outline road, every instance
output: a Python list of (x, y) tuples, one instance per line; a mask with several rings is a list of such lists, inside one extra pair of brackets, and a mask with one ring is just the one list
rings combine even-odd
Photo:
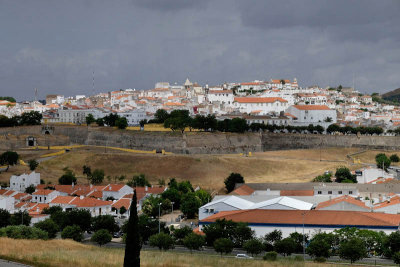
[(28, 265), (22, 264), (9, 261), (0, 259), (0, 267), (31, 267)]

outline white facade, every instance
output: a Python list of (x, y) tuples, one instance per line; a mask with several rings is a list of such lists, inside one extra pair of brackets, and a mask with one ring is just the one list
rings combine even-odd
[[(332, 110), (326, 106), (312, 105), (294, 105), (287, 108), (287, 113), (291, 114), (297, 118), (297, 120), (293, 120), (293, 125), (306, 126), (310, 124), (316, 125), (320, 125), (326, 128), (331, 124), (336, 123), (337, 119), (336, 110)], [(328, 118), (330, 118), (330, 122), (327, 122)]]
[(15, 212), (14, 211), (14, 205), (15, 201), (14, 197), (8, 196), (1, 196), (0, 194), (0, 209), (3, 209), (9, 211), (11, 213)]
[(358, 171), (356, 171), (357, 183), (370, 183), (379, 178), (394, 178), (393, 175), (390, 174), (381, 169), (375, 168), (365, 168)]
[(215, 102), (219, 102), (223, 104), (227, 104), (229, 105), (233, 104), (234, 98), (233, 92), (230, 90), (210, 90), (207, 96), (210, 103)]
[(33, 193), (32, 195), (32, 199), (31, 201), (35, 203), (49, 203), (55, 198), (59, 195), (59, 192), (55, 190), (38, 190), (38, 191)]
[(234, 97), (234, 107), (238, 109), (242, 113), (246, 113), (248, 114), (253, 113), (259, 115), (265, 115), (272, 112), (279, 113), (286, 110), (288, 107), (288, 102), (282, 98), (256, 97)]
[(142, 109), (135, 109), (133, 110), (121, 113), (118, 113), (119, 116), (124, 117), (126, 118), (129, 126), (139, 125), (140, 121), (146, 119), (147, 119), (146, 114), (146, 112)]
[(125, 185), (121, 186), (117, 184), (112, 185), (111, 183), (111, 185), (107, 185), (103, 191), (103, 200), (107, 200), (106, 199), (111, 197), (117, 200), (128, 194), (132, 194), (133, 193), (133, 189), (129, 186)]
[(17, 176), (15, 175), (11, 176), (10, 181), (10, 189), (21, 192), (25, 192), (25, 189), (31, 185), (35, 186), (35, 187), (40, 184), (40, 173), (36, 173), (33, 171), (32, 173), (28, 174), (24, 174)]

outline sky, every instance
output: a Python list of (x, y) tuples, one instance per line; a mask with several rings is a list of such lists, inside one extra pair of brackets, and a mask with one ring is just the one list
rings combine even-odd
[(34, 100), (34, 88), (38, 89), (39, 99), (44, 99), (47, 94), (60, 94), (71, 97), (80, 94), (91, 95), (93, 91), (93, 71), (95, 79), (95, 93), (128, 88), (152, 89), (158, 81), (183, 84), (186, 78), (203, 85), (216, 85), (225, 82), (240, 82), (286, 78), (291, 80), (296, 77), (301, 86), (352, 86), (364, 93), (378, 92), (383, 93), (400, 87), (400, 1), (340, 0), (283, 0), (279, 1), (255, 0), (104, 0), (0, 0), (0, 96), (13, 96), (20, 100)]

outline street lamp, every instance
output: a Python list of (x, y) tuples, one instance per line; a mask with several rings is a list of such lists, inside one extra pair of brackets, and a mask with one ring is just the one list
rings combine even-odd
[(304, 217), (306, 213), (307, 212), (303, 212), (302, 214), (303, 228), (303, 260), (305, 260), (305, 238), (304, 227), (305, 229), (304, 222)]
[(159, 208), (159, 218), (158, 216), (159, 224), (159, 234), (160, 232), (160, 211), (161, 203), (158, 204)]

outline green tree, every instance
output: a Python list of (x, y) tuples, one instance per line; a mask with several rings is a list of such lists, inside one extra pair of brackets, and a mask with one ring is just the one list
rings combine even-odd
[(187, 110), (173, 110), (169, 115), (169, 116), (164, 122), (164, 128), (169, 128), (174, 131), (178, 130), (182, 132), (184, 132), (185, 128), (191, 125), (191, 119), (189, 115), (189, 111)]
[(254, 238), (247, 241), (243, 244), (243, 248), (247, 251), (246, 252), (251, 254), (252, 256), (257, 255), (264, 251), (264, 245), (262, 241), (258, 239)]
[(266, 234), (264, 237), (264, 240), (269, 243), (273, 245), (278, 241), (282, 240), (282, 231), (280, 230), (275, 230), (271, 232)]
[(100, 169), (95, 169), (91, 175), (91, 180), (90, 178), (91, 183), (96, 185), (97, 184), (101, 184), (103, 182), (105, 174), (104, 175), (104, 170)]
[(83, 168), (83, 174), (86, 175), (88, 182), (89, 184), (92, 176), (91, 166), (90, 168), (90, 166), (84, 165)]
[[(303, 234), (301, 234), (297, 232), (294, 232), (289, 235), (290, 239), (291, 237), (295, 242), (296, 244), (294, 253), (302, 253), (303, 251)], [(304, 241), (306, 245), (308, 242), (308, 236), (306, 233), (304, 236)]]
[(193, 232), (192, 228), (188, 226), (184, 226), (184, 227), (178, 229), (174, 229), (173, 232), (173, 236), (176, 241), (177, 244), (182, 244), (184, 238), (188, 235), (192, 233), (194, 233)]
[(394, 231), (396, 232), (393, 232), (385, 238), (383, 246), (384, 246), (385, 250), (384, 252), (385, 256), (390, 257), (392, 257), (394, 254), (395, 253), (400, 251), (400, 232), (398, 231)]
[(60, 177), (58, 181), (60, 185), (71, 185), (73, 183), (75, 184), (77, 180), (73, 171), (67, 168), (64, 168), (64, 174)]
[(32, 185), (28, 186), (25, 190), (25, 193), (30, 194), (31, 194), (36, 191), (36, 189), (34, 185)]
[(174, 242), (172, 238), (169, 234), (163, 233), (161, 231), (161, 233), (150, 236), (149, 241), (149, 245), (153, 247), (157, 247), (161, 250), (165, 250), (165, 251), (170, 249), (173, 248), (174, 244)]
[(138, 175), (134, 175), (131, 181), (130, 181), (126, 184), (132, 187), (140, 187), (151, 186), (151, 185), (147, 179), (144, 174), (140, 174)]
[(117, 128), (120, 129), (126, 129), (128, 125), (128, 122), (126, 118), (125, 117), (121, 117), (117, 119), (115, 123), (115, 126), (119, 127)]
[(248, 130), (249, 128), (249, 127), (245, 119), (239, 118), (234, 118), (230, 121), (229, 128), (229, 132), (235, 132), (242, 133)]
[(232, 252), (234, 246), (233, 242), (229, 239), (225, 238), (220, 238), (215, 240), (213, 246), (216, 252), (220, 253), (222, 258), (222, 254), (224, 253), (227, 254)]
[(195, 191), (195, 195), (200, 201), (200, 205), (202, 206), (208, 203), (211, 199), (211, 195), (207, 191), (203, 189), (198, 189), (200, 190)]
[(59, 231), (59, 227), (53, 220), (49, 219), (45, 219), (44, 221), (39, 222), (34, 225), (34, 227), (38, 228), (48, 233), (48, 237), (52, 239), (53, 238), (55, 238), (58, 231)]
[(361, 239), (357, 238), (352, 238), (352, 239), (345, 241), (344, 241), (340, 243), (338, 253), (339, 253), (339, 257), (343, 259), (350, 260), (351, 262), (352, 263), (363, 258), (367, 256), (367, 251), (364, 243)]
[(228, 193), (232, 192), (235, 188), (235, 185), (238, 183), (245, 183), (244, 179), (242, 175), (238, 173), (231, 173), (224, 181), (227, 192)]
[(326, 258), (330, 257), (330, 252), (331, 246), (327, 241), (322, 238), (313, 238), (309, 244), (306, 250), (307, 254), (309, 255), (313, 258), (323, 257)]
[(104, 119), (103, 118), (99, 118), (95, 121), (98, 126), (104, 126)]
[(205, 233), (206, 237), (206, 241), (207, 245), (212, 246), (215, 240), (219, 239), (220, 238), (227, 238), (233, 241), (237, 223), (232, 221), (233, 220), (220, 219), (216, 219), (215, 223), (207, 225), (203, 228), (203, 232)]
[(38, 167), (39, 163), (34, 159), (30, 160), (29, 159), (28, 163), (30, 170), (33, 171)]
[(0, 165), (6, 164), (7, 166), (6, 172), (7, 170), (8, 172), (9, 167), (17, 164), (18, 162), (19, 156), (17, 152), (9, 151), (5, 151), (0, 157)]
[[(124, 262), (124, 267), (136, 266), (140, 266), (140, 259), (141, 241), (138, 216), (137, 213), (137, 205), (133, 204), (130, 208), (130, 216), (127, 225), (125, 233), (126, 233), (126, 242)], [(136, 190), (134, 190), (132, 199), (132, 203), (137, 203), (137, 197)]]
[(5, 97), (0, 97), (0, 100), (4, 100), (8, 101), (12, 103), (16, 103), (16, 101), (14, 97), (4, 96)]
[(93, 123), (97, 121), (96, 120), (92, 114), (88, 114), (85, 119), (86, 121), (87, 126), (88, 126)]
[(275, 242), (274, 246), (276, 251), (277, 252), (285, 256), (288, 256), (295, 252), (296, 244), (296, 242), (291, 238), (285, 238), (281, 240), (276, 242)]
[(188, 218), (191, 219), (195, 217), (197, 213), (200, 206), (201, 206), (201, 201), (194, 193), (190, 192), (185, 194), (182, 197), (180, 208), (182, 213)]
[(11, 221), (10, 219), (11, 225), (24, 225), (29, 226), (31, 221), (31, 217), (27, 211), (26, 210), (24, 211), (19, 211), (15, 213), (11, 216)]
[(254, 231), (249, 227), (247, 223), (241, 222), (237, 222), (239, 223), (236, 223), (231, 239), (232, 239), (236, 247), (242, 247), (245, 242), (254, 238)]
[(101, 246), (110, 242), (111, 242), (112, 238), (112, 236), (109, 232), (109, 231), (105, 229), (101, 229), (97, 231), (96, 231), (91, 238), (91, 241), (94, 242), (98, 243)]
[(66, 225), (78, 225), (82, 231), (88, 231), (91, 227), (91, 223), (92, 219), (91, 214), (88, 210), (84, 209), (71, 209), (73, 210), (68, 210), (66, 213)]
[(392, 154), (390, 157), (391, 162), (399, 162), (400, 160), (399, 156), (396, 154)]
[(351, 174), (350, 170), (346, 167), (340, 167), (338, 168), (337, 169), (335, 173), (336, 181), (336, 182), (341, 183), (346, 180), (349, 180), (355, 183), (357, 182), (356, 177), (356, 176)]
[(168, 189), (164, 191), (161, 195), (163, 199), (167, 199), (170, 200), (171, 204), (173, 202), (174, 209), (179, 209), (180, 207), (181, 200), (182, 194), (177, 188), (169, 187)]
[(115, 220), (113, 216), (109, 215), (100, 215), (98, 216), (93, 218), (92, 223), (92, 230), (94, 231), (98, 231), (102, 229), (104, 229), (112, 233), (119, 231), (119, 227)]
[(393, 254), (392, 258), (395, 264), (396, 264), (400, 265), (400, 252), (397, 252)]
[(83, 238), (82, 232), (81, 228), (77, 225), (74, 225), (70, 226), (66, 226), (61, 233), (62, 240), (63, 239), (73, 239), (74, 241), (81, 242)]
[(7, 211), (9, 210), (4, 209), (0, 209), (0, 228), (5, 227), (11, 224), (11, 216), (9, 212)]
[(42, 118), (42, 114), (37, 111), (29, 111), (31, 112), (26, 112), (21, 115), (20, 118), (20, 125), (40, 125), (41, 123)]
[(385, 169), (387, 172), (388, 166), (389, 168), (391, 164), (391, 160), (383, 153), (378, 153), (375, 158), (377, 166), (377, 167), (381, 169)]
[(205, 242), (205, 238), (203, 236), (193, 233), (189, 233), (183, 240), (183, 245), (190, 250), (191, 254), (192, 252), (192, 250), (198, 250), (202, 248), (204, 246)]
[(103, 120), (104, 124), (108, 125), (108, 126), (112, 127), (116, 126), (116, 122), (119, 117), (118, 115), (114, 113), (110, 113), (110, 114), (104, 117)]
[(169, 117), (169, 115), (167, 111), (163, 109), (158, 109), (154, 115), (155, 119), (157, 123), (164, 123)]
[(126, 213), (127, 209), (123, 206), (122, 206), (119, 211), (120, 214), (122, 215)]

